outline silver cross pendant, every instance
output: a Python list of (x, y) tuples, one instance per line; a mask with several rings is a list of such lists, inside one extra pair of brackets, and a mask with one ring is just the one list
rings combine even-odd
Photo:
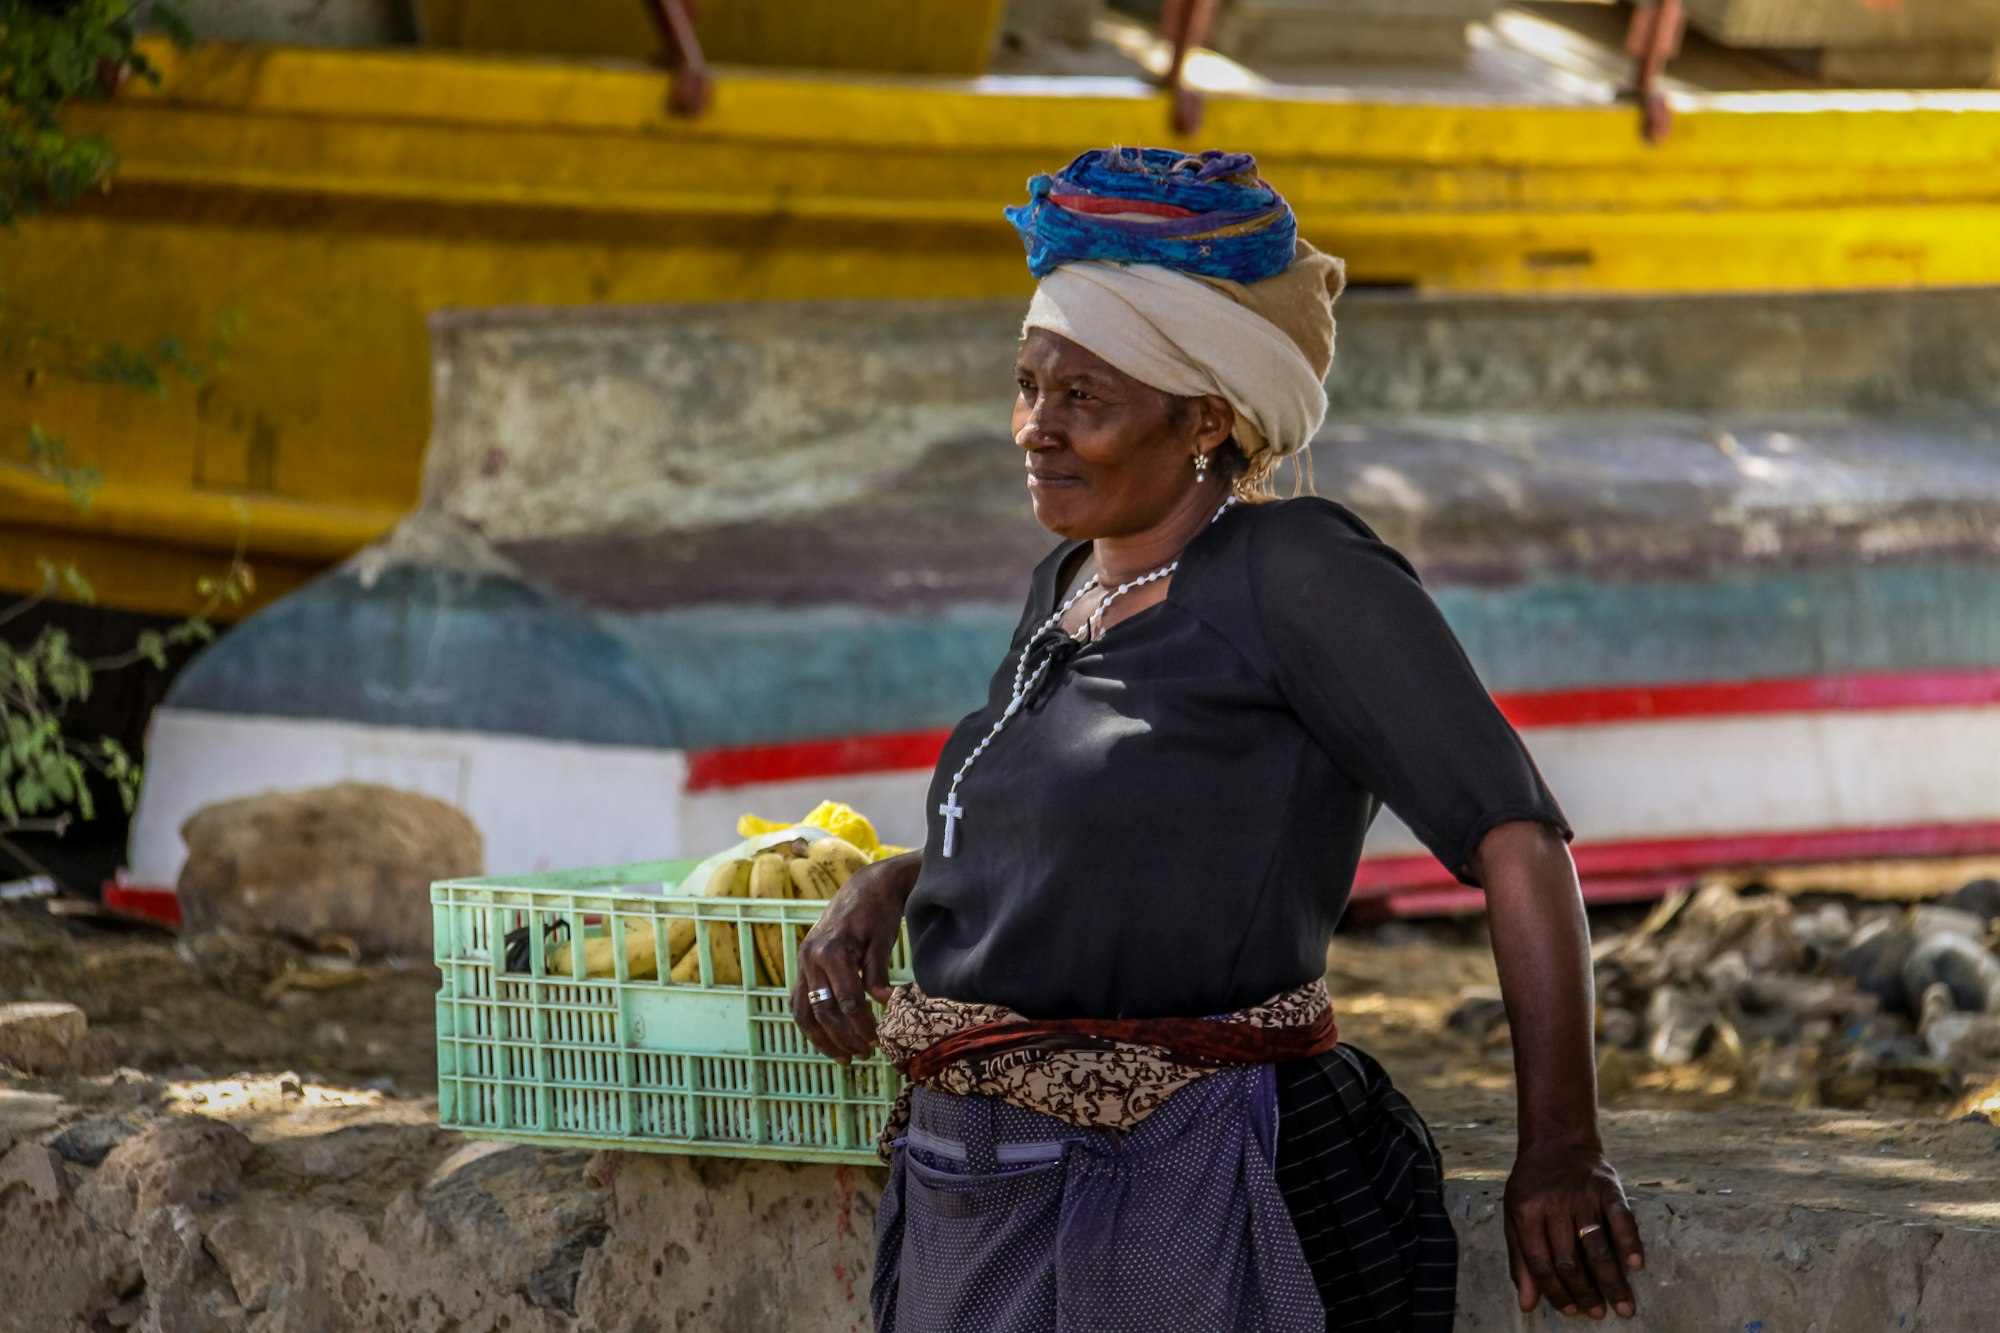
[(948, 793), (947, 800), (938, 807), (938, 812), (945, 817), (945, 824), (942, 845), (942, 855), (950, 858), (954, 852), (956, 822), (965, 813), (962, 806), (957, 803), (955, 793)]

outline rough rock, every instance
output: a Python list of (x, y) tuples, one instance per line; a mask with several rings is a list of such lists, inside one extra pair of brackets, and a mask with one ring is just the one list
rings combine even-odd
[(1790, 971), (1802, 964), (1806, 950), (1793, 934), (1791, 901), (1777, 894), (1741, 894), (1724, 883), (1704, 885), (1654, 937), (1633, 952), (1633, 981), (1644, 992), (1666, 983), (1685, 985), (1695, 981), (1721, 955), (1730, 950), (1740, 954), (1752, 972)]
[(434, 880), (476, 875), (483, 869), (483, 842), (471, 819), (448, 804), (418, 794), (372, 784), (342, 783), (327, 787), (263, 794), (204, 807), (181, 830), (189, 851), (177, 886), (187, 929), (195, 934), (226, 926), (250, 934), (278, 934), (309, 945), (327, 935), (346, 936), (368, 956), (426, 957), (431, 951), (429, 887)]
[(144, 1127), (140, 1122), (124, 1116), (105, 1116), (79, 1121), (66, 1127), (49, 1142), (49, 1146), (66, 1160), (80, 1165), (93, 1167), (99, 1165), (116, 1145), (143, 1132)]
[(1910, 910), (1908, 926), (1919, 938), (1939, 932), (1959, 935), (1977, 942), (1983, 942), (1988, 932), (1988, 919), (1982, 914), (1941, 903), (1921, 903)]
[(0, 1062), (30, 1074), (45, 1076), (67, 1076), (106, 1072), (115, 1064), (115, 1047), (108, 1034), (90, 1032), (85, 1014), (75, 1005), (51, 1002), (28, 1002), (0, 1005)]
[(262, 995), (273, 979), (286, 971), (301, 956), (297, 947), (288, 941), (227, 926), (217, 926), (184, 935), (178, 943), (178, 952), (213, 984), (227, 992), (247, 998)]
[(287, 1234), (294, 1218), (288, 1213), (274, 1215), (273, 1210), (261, 1204), (254, 1207), (240, 1206), (209, 1222), (204, 1239), (204, 1247), (230, 1285), (238, 1304), (252, 1313), (266, 1308), (269, 1294), (280, 1276)]
[(123, 1304), (143, 1283), (135, 1244), (124, 1233), (97, 1226), (74, 1200), (61, 1157), (42, 1145), (22, 1142), (0, 1159), (0, 1294), (0, 1328), (10, 1333), (41, 1333), (83, 1326)]
[(2000, 1066), (2000, 1016), (1954, 1012), (1941, 1018), (1924, 1032), (1924, 1039), (1931, 1054), (1957, 1073), (1989, 1072)]
[(1705, 997), (1683, 987), (1663, 986), (1654, 993), (1647, 1012), (1648, 1052), (1656, 1062), (1667, 1064), (1686, 1063), (1699, 1054), (1718, 1017), (1716, 1006)]
[(7, 1152), (18, 1140), (36, 1135), (60, 1123), (63, 1106), (61, 1098), (55, 1095), (0, 1088), (0, 1154)]
[(1606, 1043), (1616, 1047), (1628, 1049), (1636, 1045), (1643, 1032), (1643, 1021), (1639, 1015), (1628, 1009), (1617, 1007), (1609, 1007), (1604, 1010), (1600, 1023), (1601, 1036)]
[(1706, 983), (1712, 996), (1720, 1002), (1734, 1003), (1752, 976), (1750, 964), (1741, 951), (1732, 949), (1719, 954), (1701, 969), (1701, 977)]
[[(870, 1327), (867, 1303), (877, 1199), (887, 1176), (881, 1170), (643, 1154), (604, 1154), (593, 1170), (619, 1204), (605, 1243), (585, 1257), (575, 1307), (582, 1327), (641, 1330), (726, 1329), (734, 1333), (794, 1333), (795, 1329), (842, 1330)], [(749, 1265), (719, 1265), (713, 1255), (760, 1252), (766, 1261)]]
[(1763, 1099), (1788, 1102), (1816, 1100), (1816, 1077), (1814, 1069), (1818, 1053), (1815, 1048), (1793, 1045), (1778, 1048), (1754, 1063), (1754, 1072), (1749, 1082), (1753, 1095)]
[(1990, 922), (2000, 919), (2000, 880), (1990, 879), (1972, 880), (1937, 900), (1937, 905), (1975, 914)]
[(1791, 925), (1792, 935), (1813, 963), (1832, 959), (1844, 949), (1855, 933), (1855, 921), (1846, 906), (1838, 902), (1826, 902), (1813, 911), (1795, 912)]
[(250, 1140), (239, 1130), (216, 1121), (194, 1118), (162, 1123), (112, 1148), (95, 1175), (78, 1191), (79, 1203), (100, 1222), (121, 1231), (131, 1231), (159, 1209), (174, 1205), (190, 1205), (228, 1193), (236, 1188), (253, 1150)]
[(2000, 1015), (1961, 1011), (1955, 1007), (1952, 989), (1946, 982), (1934, 982), (1924, 991), (1919, 1008), (1919, 1032), (1930, 1055), (1960, 1074), (1991, 1070), (2000, 1066)]
[(2000, 1011), (2000, 960), (1974, 940), (1953, 932), (1941, 931), (1919, 937), (1900, 971), (1906, 1001), (1912, 1013), (1919, 1012), (1924, 993), (1934, 982), (1949, 986), (1955, 1008), (1968, 1011)]
[(1596, 1068), (1596, 1080), (1599, 1099), (1607, 1102), (1623, 1095), (1633, 1088), (1634, 1080), (1630, 1064), (1623, 1050), (1616, 1046), (1606, 1046), (1599, 1056)]
[[(584, 1173), (582, 1153), (469, 1144), (394, 1199), (324, 1204), (260, 1155), (241, 1195), (220, 1205), (166, 1204), (126, 1235), (97, 1224), (71, 1204), (68, 1181), (80, 1173), (41, 1145), (23, 1144), (0, 1161), (0, 1333), (83, 1333), (124, 1327), (166, 1333), (432, 1333), (505, 1329), (509, 1333), (857, 1333), (865, 1328), (879, 1170), (637, 1154), (601, 1154)], [(1968, 1333), (1989, 1327), (2000, 1263), (2000, 1210), (1990, 1186), (2000, 1131), (1982, 1115), (1947, 1123), (1859, 1113), (1736, 1107), (1705, 1113), (1606, 1110), (1602, 1125), (1645, 1234), (1649, 1262), (1638, 1278), (1641, 1329)], [(1450, 1169), (1445, 1198), (1461, 1239), (1460, 1333), (1506, 1333), (1578, 1323), (1515, 1310), (1501, 1231), (1500, 1197), (1516, 1145), (1516, 1125), (1505, 1115), (1485, 1123), (1433, 1123)]]
[[(265, 1304), (256, 1333), (396, 1333), (421, 1328), (509, 1329), (510, 1333), (567, 1333), (575, 1328), (576, 1283), (585, 1257), (605, 1237), (607, 1198), (581, 1185), (586, 1154), (482, 1144), (468, 1147), (440, 1166), (424, 1189), (398, 1194), (374, 1227), (348, 1210), (325, 1208), (298, 1216), (286, 1225), (279, 1257), (274, 1267), (237, 1247), (224, 1269), (245, 1278), (238, 1296)], [(617, 1318), (580, 1327), (643, 1329), (637, 1301), (627, 1301)]]
[(140, 1333), (239, 1333), (246, 1327), (244, 1312), (225, 1278), (204, 1248), (200, 1225), (194, 1213), (185, 1205), (173, 1204), (141, 1216), (138, 1255), (145, 1286), (143, 1303), (136, 1327)]
[(1892, 920), (1878, 918), (1859, 927), (1847, 946), (1834, 957), (1833, 964), (1837, 971), (1852, 978), (1861, 989), (1876, 996), (1883, 1004), (1914, 1013), (1903, 991), (1902, 968), (1917, 944), (1912, 932)]
[(1846, 984), (1840, 979), (1779, 973), (1751, 975), (1745, 978), (1738, 992), (1741, 1003), (1749, 1010), (1784, 1013), (1800, 1021), (1824, 1018), (1846, 1021), (1872, 1016), (1879, 1003), (1874, 996)]
[(1500, 988), (1493, 986), (1469, 986), (1462, 989), (1456, 1002), (1445, 1021), (1448, 1028), (1475, 1042), (1483, 1042), (1508, 1020)]

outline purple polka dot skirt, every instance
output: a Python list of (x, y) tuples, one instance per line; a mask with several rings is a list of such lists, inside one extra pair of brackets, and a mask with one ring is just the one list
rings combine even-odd
[(1329, 1321), (1275, 1172), (1278, 1109), (1274, 1068), (1264, 1065), (1221, 1070), (1176, 1093), (1128, 1134), (1088, 1130), (990, 1097), (914, 1091), (910, 1130), (897, 1149), (878, 1216), (877, 1257), (871, 1295), (877, 1333), (1152, 1333), (1182, 1329), (1219, 1333), (1324, 1333)]

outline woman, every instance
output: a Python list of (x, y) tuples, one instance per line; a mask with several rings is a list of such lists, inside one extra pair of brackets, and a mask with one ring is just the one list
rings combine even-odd
[[(1505, 1199), (1506, 1232), (1522, 1310), (1633, 1314), (1626, 1270), (1642, 1266), (1638, 1232), (1596, 1130), (1588, 934), (1560, 808), (1407, 563), (1340, 505), (1312, 496), (1275, 501), (1271, 469), (1306, 446), (1323, 420), (1341, 264), (1298, 240), (1292, 213), (1243, 155), (1117, 150), (1085, 154), (1010, 212), (1041, 283), (1024, 324), (1013, 425), (1037, 519), (1063, 539), (1033, 573), (1027, 605), (985, 703), (951, 733), (932, 783), (926, 847), (856, 874), (803, 943), (793, 1011), (811, 1041), (843, 1062), (881, 1045), (912, 1081), (884, 1139), (893, 1170), (880, 1213), (873, 1297), (878, 1331), (1071, 1329), (1449, 1329), (1457, 1249), (1441, 1200), (1441, 1162), (1422, 1121), (1366, 1055), (1339, 1043), (1323, 980), (1325, 954), (1377, 804), (1386, 802), (1462, 881), (1483, 888), (1516, 1053), (1521, 1135)], [(887, 953), (907, 917), (916, 984), (887, 987)]]

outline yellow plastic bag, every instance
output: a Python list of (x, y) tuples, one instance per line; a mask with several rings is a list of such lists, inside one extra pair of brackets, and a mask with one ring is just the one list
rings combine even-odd
[[(905, 848), (884, 848), (870, 820), (845, 803), (824, 800), (811, 811), (791, 824), (814, 826), (843, 839), (875, 861), (910, 849)], [(744, 814), (737, 822), (738, 835), (746, 838), (788, 827), (787, 823), (763, 818), (754, 814)]]

